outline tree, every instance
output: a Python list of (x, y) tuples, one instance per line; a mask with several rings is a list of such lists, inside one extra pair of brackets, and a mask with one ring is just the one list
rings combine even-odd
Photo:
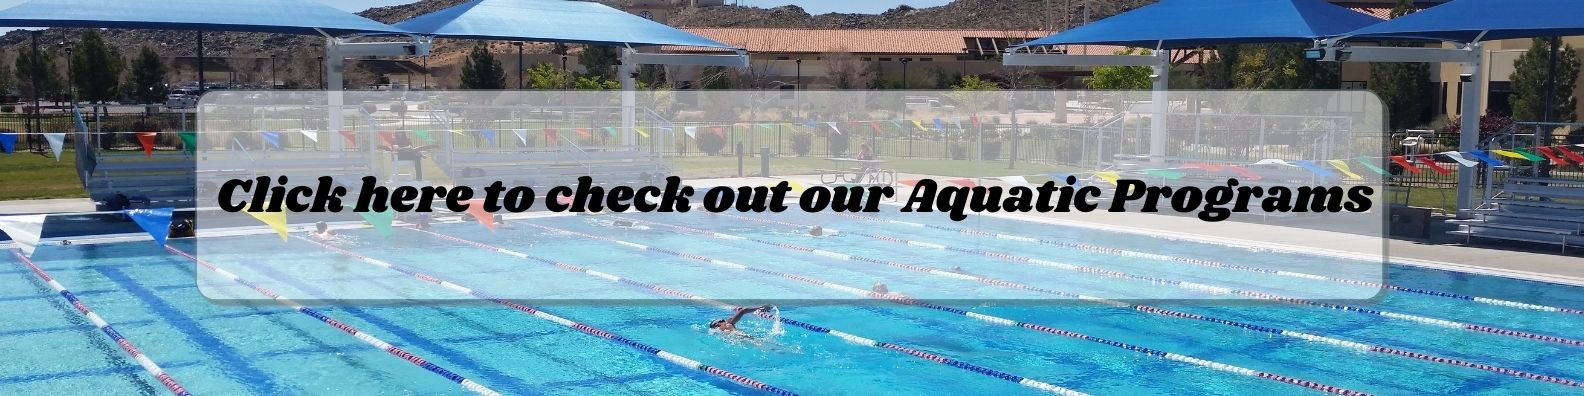
[(1580, 71), (1580, 61), (1576, 50), (1569, 45), (1559, 49), (1556, 55), (1556, 66), (1555, 73), (1556, 83), (1551, 100), (1550, 120), (1546, 120), (1546, 109), (1550, 62), (1550, 44), (1548, 39), (1534, 39), (1531, 48), (1517, 59), (1511, 81), (1513, 90), (1512, 103), (1513, 118), (1521, 120), (1532, 121), (1570, 122), (1576, 120), (1577, 99), (1574, 94)]
[[(1427, 63), (1373, 63), (1371, 68), (1368, 86), (1382, 101), (1386, 107), (1389, 118), (1389, 127), (1393, 130), (1401, 130), (1414, 127), (1422, 123), (1429, 112), (1431, 95), (1430, 68)], [(1417, 9), (1412, 0), (1400, 0), (1390, 13), (1393, 19), (1415, 12)], [(1418, 46), (1414, 43), (1386, 41), (1381, 46), (1401, 47)]]
[(108, 46), (101, 35), (95, 29), (84, 32), (72, 54), (71, 70), (73, 86), (82, 100), (93, 103), (101, 103), (117, 99), (124, 63), (119, 53)]
[[(8, 93), (17, 88), (16, 83), (16, 78), (12, 71), (12, 65), (0, 62), (0, 93)], [(3, 51), (0, 51), (0, 57), (3, 57)]]
[(165, 84), (165, 77), (168, 72), (163, 61), (151, 47), (144, 46), (132, 63), (130, 73), (130, 80), (126, 83), (133, 90), (132, 97), (143, 103), (156, 103), (162, 101), (167, 96), (167, 88)]
[[(1092, 75), (1087, 82), (1088, 88), (1099, 90), (1131, 90), (1150, 89), (1153, 85), (1150, 76), (1152, 72), (1150, 67), (1144, 66), (1102, 66), (1094, 68)], [(1136, 54), (1136, 49), (1129, 49), (1117, 52), (1117, 55), (1140, 55), (1147, 56), (1151, 55), (1151, 51), (1145, 50)]]
[[(59, 92), (62, 85), (61, 80), (56, 68), (53, 54), (45, 53), (37, 56), (31, 48), (22, 48), (15, 60), (15, 67), (19, 91), (23, 97), (30, 98), (36, 96), (47, 100), (55, 94)], [(37, 86), (35, 86), (33, 75), (35, 58), (38, 60), (40, 72), (38, 78)]]
[(477, 44), (468, 55), (462, 70), (461, 83), (461, 89), (494, 90), (504, 89), (506, 73), (500, 62), (489, 52), (487, 47)]
[(616, 69), (615, 65), (619, 62), (620, 54), (618, 47), (610, 46), (586, 45), (578, 59), (579, 64), (583, 66), (587, 72), (587, 75), (598, 77), (602, 79), (611, 80), (616, 79)]
[(568, 84), (571, 79), (570, 73), (560, 69), (553, 65), (546, 63), (541, 63), (526, 70), (526, 76), (528, 88), (535, 89), (564, 89)]

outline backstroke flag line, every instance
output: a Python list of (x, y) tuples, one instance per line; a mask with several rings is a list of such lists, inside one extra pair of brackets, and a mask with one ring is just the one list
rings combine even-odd
[(31, 256), (41, 238), (43, 225), (47, 215), (39, 214), (37, 215), (21, 215), (0, 217), (0, 232), (4, 232), (17, 246), (25, 256)]
[(165, 246), (168, 235), (173, 214), (173, 208), (168, 208), (124, 210), (124, 213), (132, 219), (135, 223), (152, 237), (154, 241), (161, 246)]
[(282, 211), (264, 212), (254, 212), (244, 208), (244, 212), (267, 225), (276, 232), (284, 242), (289, 240), (287, 224), (287, 217), (286, 213)]
[(387, 211), (383, 212), (356, 212), (375, 229), (377, 233), (383, 237), (389, 237), (391, 234), (391, 229), (394, 216), (392, 212)]
[(50, 146), (56, 160), (59, 162), (63, 150), (65, 135), (65, 133), (45, 133), (44, 136)]

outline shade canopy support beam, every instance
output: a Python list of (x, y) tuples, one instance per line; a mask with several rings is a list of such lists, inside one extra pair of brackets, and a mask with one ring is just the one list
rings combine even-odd
[[(1462, 103), (1460, 109), (1461, 128), (1458, 152), (1467, 152), (1479, 150), (1481, 107), (1484, 97), (1480, 78), (1484, 72), (1484, 53), (1482, 44), (1478, 41), (1471, 43), (1454, 43), (1457, 48), (1375, 47), (1351, 47), (1342, 41), (1344, 37), (1318, 41), (1315, 47), (1310, 50), (1307, 57), (1323, 61), (1342, 62), (1406, 63), (1458, 63), (1461, 68), (1460, 74)], [(1476, 201), (1480, 198), (1474, 195), (1476, 183), (1476, 172), (1463, 171), (1458, 174), (1456, 205), (1458, 218), (1471, 217)]]
[[(429, 54), (432, 43), (432, 37), (414, 36), (407, 41), (377, 42), (352, 42), (350, 38), (337, 38), (326, 34), (324, 64), (325, 83), (328, 105), (327, 130), (334, 133), (344, 129), (344, 76), (345, 59), (375, 56), (389, 57), (398, 56), (420, 56)], [(343, 139), (330, 139), (331, 149), (340, 151), (343, 147)]]
[(739, 51), (735, 54), (710, 55), (706, 54), (677, 54), (641, 53), (630, 47), (623, 47), (617, 73), (621, 83), (622, 94), (621, 125), (621, 144), (628, 146), (637, 144), (636, 132), (634, 128), (636, 124), (636, 79), (640, 65), (695, 66), (713, 66), (743, 68), (749, 67), (749, 57), (745, 52)]

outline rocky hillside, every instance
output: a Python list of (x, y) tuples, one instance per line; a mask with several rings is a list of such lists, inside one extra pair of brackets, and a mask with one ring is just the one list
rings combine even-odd
[[(812, 15), (797, 6), (766, 8), (727, 6), (680, 9), (672, 18), (672, 24), (681, 27), (771, 27), (864, 29), (897, 28), (1059, 29), (1083, 23), (1085, 16), (1084, 3), (1091, 4), (1086, 17), (1093, 20), (1151, 3), (1155, 0), (956, 0), (946, 5), (924, 8), (900, 6), (879, 14), (830, 14)], [(267, 57), (278, 55), (277, 68), (283, 80), (295, 75), (297, 79), (312, 80), (309, 75), (317, 73), (315, 59), (324, 40), (318, 37), (252, 33), (212, 32), (204, 34), (206, 57), (254, 58), (252, 62), (233, 62), (233, 66), (255, 73), (270, 68)], [(110, 43), (129, 56), (146, 44), (166, 57), (195, 55), (195, 31), (113, 30), (105, 34)], [(381, 22), (392, 23), (452, 6), (467, 0), (422, 0), (415, 3), (368, 9), (358, 14)], [(451, 68), (460, 63), (464, 52), (475, 43), (471, 41), (437, 40), (435, 49), (427, 61), (434, 69)], [(19, 48), (29, 45), (29, 33), (17, 31), (0, 36), (0, 62), (11, 62)], [(48, 51), (55, 51), (61, 42), (74, 41), (78, 33), (71, 29), (48, 29), (40, 33), (39, 44)], [(493, 43), (500, 52), (512, 51), (505, 43)], [(533, 52), (547, 52), (547, 44), (529, 49)], [(619, 5), (620, 0), (602, 0), (609, 5)]]

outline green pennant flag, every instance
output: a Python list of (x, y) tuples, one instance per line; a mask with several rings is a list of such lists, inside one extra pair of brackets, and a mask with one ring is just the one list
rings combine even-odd
[(1548, 161), (1536, 153), (1535, 153), (1527, 149), (1521, 148), (1510, 149), (1520, 154), (1530, 161), (1541, 162)]
[(1184, 178), (1185, 174), (1181, 172), (1169, 170), (1146, 170), (1145, 173), (1152, 176), (1159, 177), (1169, 180), (1178, 180)]
[(428, 130), (423, 130), (414, 130), (414, 134), (420, 138), (428, 142), (433, 143), (434, 139), (433, 138)]
[(391, 229), (394, 216), (392, 212), (387, 211), (383, 212), (357, 212), (367, 222), (372, 225), (379, 235), (383, 237), (389, 237), (391, 234)]
[(602, 128), (604, 129), (604, 130), (609, 137), (613, 138), (617, 137), (617, 132), (615, 128), (613, 127), (607, 126)]
[(1383, 169), (1377, 166), (1373, 163), (1373, 159), (1366, 157), (1362, 156), (1355, 159), (1359, 162), (1366, 168), (1375, 173), (1379, 175), (1387, 175), (1388, 173)]
[(195, 132), (180, 132), (179, 136), (183, 143), (185, 151), (191, 153), (195, 153), (197, 148), (197, 136)]

